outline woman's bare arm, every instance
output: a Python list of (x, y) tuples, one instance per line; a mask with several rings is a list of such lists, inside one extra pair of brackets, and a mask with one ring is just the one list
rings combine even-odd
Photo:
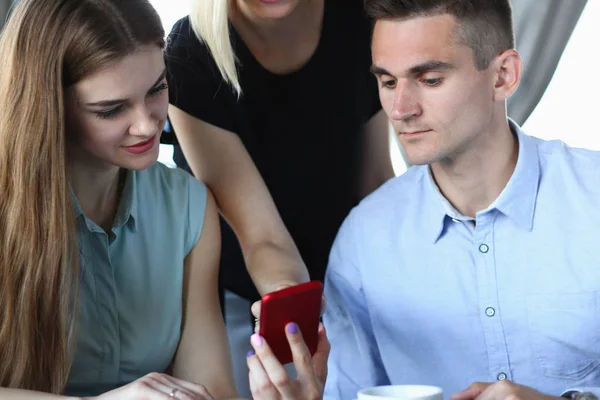
[(182, 333), (173, 368), (173, 377), (204, 385), (215, 398), (237, 398), (233, 376), (231, 359), (225, 327), (221, 312), (218, 294), (218, 278), (220, 247), (220, 232), (217, 208), (212, 194), (208, 191), (204, 222), (199, 241), (185, 259), (183, 290), (183, 310)]
[(234, 231), (240, 243), (246, 265), (251, 277), (259, 292), (263, 294), (288, 286), (308, 281), (309, 275), (298, 251), (278, 212), (269, 192), (263, 180), (243, 144), (237, 135), (193, 117), (174, 106), (169, 105), (169, 116), (189, 165), (196, 177), (207, 184), (214, 194), (219, 209)]

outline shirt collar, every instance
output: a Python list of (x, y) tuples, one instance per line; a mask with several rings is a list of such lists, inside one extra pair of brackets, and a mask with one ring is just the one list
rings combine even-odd
[[(514, 222), (519, 228), (529, 231), (533, 229), (533, 221), (538, 190), (540, 174), (539, 158), (536, 141), (526, 135), (515, 122), (509, 119), (509, 127), (518, 140), (519, 146), (519, 152), (515, 169), (509, 181), (497, 199), (487, 209), (479, 212), (483, 213), (496, 209)], [(421, 204), (426, 225), (424, 228), (433, 243), (436, 243), (445, 231), (447, 219), (464, 220), (473, 220), (459, 213), (442, 194), (434, 180), (428, 166), (420, 166), (424, 187), (424, 202)]]
[(119, 228), (130, 222), (133, 230), (136, 231), (136, 224), (138, 205), (138, 198), (137, 194), (138, 190), (137, 181), (137, 171), (127, 170), (126, 180), (124, 185), (120, 203), (113, 224), (113, 228)]
[(77, 198), (71, 186), (69, 184), (69, 191), (72, 203), (75, 213), (75, 217), (78, 218), (83, 215), (83, 211)]
[[(121, 198), (113, 224), (113, 228), (118, 228), (130, 223), (133, 230), (137, 231), (136, 222), (138, 206), (137, 183), (137, 172), (128, 170), (126, 176)], [(83, 211), (80, 204), (73, 191), (70, 187), (70, 192), (76, 218), (83, 216), (85, 219), (89, 230), (92, 231), (93, 229), (87, 222), (87, 218), (83, 215)]]
[(424, 165), (416, 167), (421, 169), (421, 178), (423, 182), (424, 190), (423, 200), (420, 205), (424, 219), (424, 230), (434, 245), (444, 232), (445, 224), (448, 214), (452, 213), (453, 208), (440, 191), (433, 179), (429, 166)]
[(539, 155), (536, 140), (526, 135), (516, 123), (509, 119), (510, 128), (515, 134), (519, 141), (519, 153), (517, 163), (514, 172), (506, 186), (497, 199), (492, 204), (489, 209), (495, 208), (513, 221), (520, 228), (528, 231), (532, 230), (537, 197), (541, 172), (540, 171)]

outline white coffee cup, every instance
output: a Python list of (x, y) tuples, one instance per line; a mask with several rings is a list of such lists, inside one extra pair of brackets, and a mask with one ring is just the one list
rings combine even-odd
[(392, 385), (388, 386), (381, 386), (364, 389), (358, 392), (358, 400), (443, 400), (443, 392), (441, 388), (433, 386), (417, 385)]

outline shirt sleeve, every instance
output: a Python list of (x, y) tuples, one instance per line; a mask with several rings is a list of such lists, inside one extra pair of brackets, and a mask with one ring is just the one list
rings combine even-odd
[(186, 257), (196, 245), (200, 239), (206, 214), (207, 196), (207, 188), (205, 184), (190, 175), (189, 174), (188, 195), (188, 232), (185, 251)]
[(237, 98), (232, 89), (223, 79), (208, 49), (196, 36), (190, 25), (188, 16), (178, 21), (174, 26), (167, 40), (165, 59), (168, 73), (169, 93), (169, 103), (199, 119), (229, 131), (235, 131), (231, 110), (237, 104)]
[(325, 389), (325, 399), (355, 399), (359, 390), (368, 387), (390, 384), (381, 360), (376, 340), (373, 333), (368, 309), (362, 288), (360, 271), (357, 264), (360, 245), (355, 239), (355, 229), (351, 213), (341, 226), (331, 252), (325, 280), (325, 294), (327, 301), (327, 309), (324, 315), (324, 321), (329, 339), (332, 345), (328, 366), (328, 377)]

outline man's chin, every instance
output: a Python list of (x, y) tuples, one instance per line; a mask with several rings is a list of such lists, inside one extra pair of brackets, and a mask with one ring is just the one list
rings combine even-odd
[(436, 161), (433, 157), (432, 157), (424, 155), (414, 155), (406, 154), (405, 161), (407, 161), (410, 165), (417, 166), (428, 165)]

